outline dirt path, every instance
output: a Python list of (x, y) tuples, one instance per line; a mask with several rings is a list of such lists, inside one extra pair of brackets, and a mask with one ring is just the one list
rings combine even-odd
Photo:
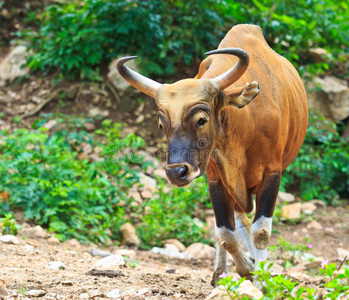
[[(0, 255), (0, 283), (4, 284), (9, 292), (16, 298), (38, 298), (29, 294), (34, 290), (42, 290), (40, 299), (89, 299), (106, 298), (107, 293), (117, 289), (123, 297), (117, 299), (205, 299), (212, 289), (210, 284), (213, 267), (213, 261), (174, 259), (147, 251), (132, 251), (126, 266), (120, 268), (122, 274), (118, 277), (96, 276), (86, 274), (100, 258), (88, 254), (90, 247), (77, 245), (67, 242), (56, 245), (49, 245), (46, 240), (35, 240), (21, 239), (19, 245), (2, 244)], [(308, 229), (309, 220), (303, 220), (297, 225), (275, 224), (278, 233), (273, 233), (272, 242), (275, 245), (279, 235), (294, 244), (299, 243), (306, 234), (311, 235), (313, 247), (310, 252), (314, 255), (333, 262), (337, 261), (337, 248), (339, 247), (349, 250), (349, 216), (347, 208), (328, 208), (317, 211), (312, 217), (322, 225), (324, 229)], [(60, 270), (52, 270), (45, 267), (52, 261), (59, 261), (64, 263), (67, 268)], [(282, 263), (276, 252), (269, 255), (273, 260)], [(296, 268), (293, 272), (314, 272), (311, 270), (300, 270)], [(112, 252), (116, 249), (104, 249)], [(277, 250), (283, 254), (282, 249)], [(234, 272), (234, 267), (229, 268)], [(303, 283), (309, 285), (309, 281)], [(290, 274), (289, 270), (284, 272)], [(314, 279), (314, 284), (318, 282)]]

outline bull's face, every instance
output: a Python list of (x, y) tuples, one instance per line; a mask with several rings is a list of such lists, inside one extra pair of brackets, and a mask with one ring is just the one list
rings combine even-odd
[(230, 48), (213, 51), (208, 54), (224, 53), (237, 55), (240, 59), (232, 69), (213, 79), (185, 79), (172, 84), (160, 84), (137, 73), (126, 67), (123, 63), (135, 57), (127, 57), (119, 60), (117, 66), (120, 74), (131, 84), (151, 97), (155, 98), (158, 108), (159, 127), (163, 129), (169, 144), (166, 172), (168, 178), (171, 183), (178, 186), (185, 186), (204, 173), (216, 143), (216, 138), (220, 129), (220, 112), (227, 104), (239, 108), (245, 106), (259, 93), (258, 84), (254, 82), (241, 88), (229, 89), (229, 93), (225, 89), (242, 76), (248, 65), (248, 56), (246, 52), (240, 49)]
[(214, 103), (215, 96), (210, 93), (210, 80), (186, 79), (173, 84), (164, 85), (156, 92), (156, 100), (158, 107), (159, 127), (163, 129), (168, 141), (168, 163), (166, 169), (166, 173), (171, 183), (179, 186), (183, 186), (189, 183), (204, 173), (209, 160), (210, 155), (215, 143), (214, 139), (217, 126), (215, 122)]

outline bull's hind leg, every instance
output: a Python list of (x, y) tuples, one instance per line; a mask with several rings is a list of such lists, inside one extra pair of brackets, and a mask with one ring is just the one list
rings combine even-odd
[(225, 188), (221, 182), (210, 182), (209, 187), (210, 195), (216, 219), (216, 234), (217, 242), (219, 245), (217, 249), (217, 255), (218, 259), (212, 281), (214, 283), (219, 280), (219, 275), (226, 270), (226, 258), (224, 258), (224, 249), (230, 253), (234, 260), (238, 274), (241, 276), (250, 278), (250, 273), (253, 269), (253, 260), (243, 251), (238, 234), (235, 229), (234, 219), (233, 202), (229, 197), (227, 197)]
[(266, 261), (267, 252), (267, 248), (269, 244), (271, 234), (272, 226), (272, 218), (275, 206), (280, 183), (281, 176), (279, 173), (273, 174), (268, 176), (263, 182), (259, 190), (256, 195), (256, 212), (251, 229), (251, 238), (253, 245), (255, 249), (255, 257), (256, 269), (260, 268), (259, 267), (259, 261)]

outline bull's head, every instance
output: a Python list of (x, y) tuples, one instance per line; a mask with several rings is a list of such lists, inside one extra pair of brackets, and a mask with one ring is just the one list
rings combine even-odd
[(137, 57), (125, 57), (118, 60), (117, 68), (121, 76), (137, 89), (155, 99), (158, 107), (159, 127), (163, 129), (169, 144), (168, 159), (166, 173), (171, 183), (180, 186), (184, 186), (203, 174), (208, 164), (212, 151), (216, 146), (216, 138), (221, 131), (220, 113), (228, 104), (240, 109), (247, 104), (259, 93), (258, 84), (254, 82), (242, 88), (225, 89), (230, 86), (241, 77), (248, 67), (249, 57), (244, 50), (236, 48), (229, 48), (211, 51), (205, 54), (231, 54), (240, 58), (233, 68), (213, 79), (185, 79), (172, 84), (161, 84), (137, 73), (124, 65), (128, 61)]

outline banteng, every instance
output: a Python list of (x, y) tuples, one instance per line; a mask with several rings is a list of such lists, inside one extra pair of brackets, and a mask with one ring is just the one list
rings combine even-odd
[[(261, 260), (265, 261), (272, 228), (272, 219), (282, 172), (295, 158), (303, 142), (307, 126), (307, 103), (306, 94), (301, 80), (297, 72), (290, 62), (276, 53), (267, 45), (260, 27), (252, 25), (238, 25), (231, 29), (216, 50), (207, 53), (209, 56), (201, 63), (198, 74), (195, 78), (182, 80), (171, 84), (160, 84), (133, 71), (123, 64), (134, 57), (126, 57), (119, 60), (117, 67), (121, 75), (132, 85), (144, 93), (155, 99), (158, 109), (159, 125), (163, 129), (168, 141), (168, 158), (166, 173), (170, 182), (177, 186), (185, 186), (206, 172), (209, 184), (209, 191), (216, 219), (217, 258), (213, 281), (217, 281), (220, 273), (227, 272), (226, 259), (226, 250), (233, 256), (238, 273), (242, 276), (250, 277), (250, 273)], [(245, 214), (253, 210), (252, 194), (256, 197), (256, 210), (252, 224)], [(241, 240), (249, 251), (250, 257), (242, 250)]]

